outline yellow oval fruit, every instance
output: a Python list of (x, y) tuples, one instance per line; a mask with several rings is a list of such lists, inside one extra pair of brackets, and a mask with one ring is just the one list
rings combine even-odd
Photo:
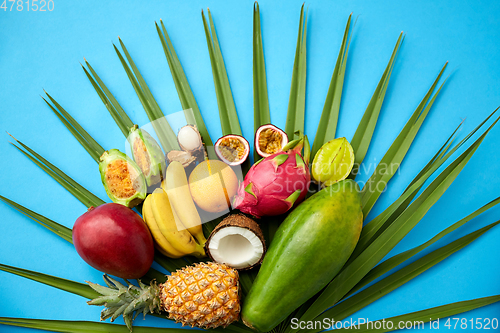
[(238, 185), (238, 179), (234, 171), (228, 165), (221, 161), (217, 160), (206, 160), (195, 167), (189, 177), (189, 186), (193, 199), (200, 208), (206, 211), (214, 213), (222, 212), (229, 209), (233, 198), (237, 191)]
[(354, 154), (353, 149), (349, 142), (343, 137), (341, 137), (330, 141), (324, 144), (318, 151), (313, 160), (311, 171), (313, 178), (325, 186), (329, 186), (337, 182), (345, 179), (350, 173), (353, 167), (354, 161)]

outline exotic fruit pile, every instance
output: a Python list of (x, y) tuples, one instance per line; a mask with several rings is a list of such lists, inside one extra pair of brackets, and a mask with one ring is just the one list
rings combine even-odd
[[(75, 221), (72, 230), (1, 196), (0, 200), (5, 201), (74, 246), (80, 256), (90, 267), (104, 273), (105, 286), (88, 283), (93, 290), (80, 283), (0, 264), (0, 269), (91, 298), (90, 305), (102, 305), (101, 320), (122, 317), (130, 331), (136, 315), (151, 313), (189, 326), (207, 329), (224, 328), (234, 323), (227, 331), (242, 333), (261, 332), (296, 333), (305, 329), (310, 333), (319, 333), (325, 326), (292, 328), (290, 317), (297, 318), (302, 323), (317, 323), (332, 317), (338, 323), (470, 243), (496, 224), (490, 224), (424, 256), (420, 253), (435, 241), (500, 202), (499, 197), (420, 246), (381, 262), (424, 216), (462, 170), (498, 119), (450, 164), (446, 161), (488, 121), (493, 114), (463, 140), (453, 146), (458, 128), (394, 203), (363, 227), (363, 221), (384, 191), (410, 147), (441, 88), (432, 94), (445, 69), (445, 65), (429, 91), (361, 189), (356, 181), (353, 166), (363, 165), (375, 128), (396, 56), (402, 40), (401, 35), (370, 103), (352, 139), (335, 137), (350, 39), (350, 16), (348, 21), (320, 122), (311, 149), (305, 130), (307, 16), (302, 7), (285, 131), (271, 124), (258, 4), (254, 3), (253, 41), (254, 117), (254, 162), (251, 166), (249, 143), (243, 136), (210, 12), (203, 16), (221, 121), (222, 137), (213, 143), (179, 60), (162, 21), (156, 25), (184, 112), (170, 125), (120, 39), (125, 57), (115, 48), (156, 133), (149, 133), (132, 122), (87, 61), (86, 74), (126, 139), (126, 148), (131, 158), (117, 149), (104, 150), (49, 94), (47, 103), (99, 165), (99, 173), (94, 172), (95, 181), (101, 181), (111, 202), (107, 204), (17, 139), (15, 146), (40, 166), (89, 209)], [(0, 323), (63, 332), (106, 332), (127, 330), (104, 323), (40, 321), (0, 317)], [(427, 310), (426, 317), (437, 318), (443, 314), (455, 314), (500, 300), (499, 296)], [(408, 320), (422, 320), (421, 313), (403, 315)], [(149, 332), (152, 328), (142, 327), (140, 331)], [(447, 167), (435, 176), (445, 162)]]

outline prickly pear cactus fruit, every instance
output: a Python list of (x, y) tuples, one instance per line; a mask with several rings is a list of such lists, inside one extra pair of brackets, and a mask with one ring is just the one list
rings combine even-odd
[(142, 202), (146, 196), (147, 186), (146, 181), (140, 169), (136, 163), (125, 154), (116, 149), (112, 149), (104, 152), (100, 158), (99, 169), (101, 176), (101, 180), (110, 199), (114, 202), (125, 206), (131, 208)]
[(165, 167), (165, 160), (161, 148), (153, 137), (146, 131), (138, 127), (138, 125), (134, 125), (130, 130), (130, 134), (128, 138), (131, 148), (134, 160), (142, 171), (148, 185), (151, 186), (160, 182), (164, 167)]

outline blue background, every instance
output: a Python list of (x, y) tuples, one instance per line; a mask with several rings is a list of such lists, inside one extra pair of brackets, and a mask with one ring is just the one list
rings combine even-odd
[[(165, 23), (214, 141), (221, 135), (211, 69), (200, 12), (202, 8), (211, 7), (243, 131), (250, 142), (253, 135), (252, 58), (252, 1), (68, 1), (56, 0), (53, 12), (0, 12), (0, 129), (7, 130), (103, 199), (107, 199), (95, 163), (38, 96), (46, 90), (79, 121), (105, 149), (124, 147), (123, 137), (85, 76), (79, 64), (86, 57), (134, 121), (143, 126), (148, 120), (112, 47), (122, 38), (164, 112), (170, 113), (182, 110), (154, 24), (161, 18)], [(308, 66), (306, 112), (306, 131), (312, 140), (318, 123), (348, 15), (358, 16), (349, 56), (337, 136), (351, 138), (388, 61), (399, 33), (403, 30), (407, 34), (396, 63), (370, 150), (365, 160), (370, 163), (379, 161), (422, 98), (445, 62), (450, 61), (446, 75), (452, 75), (435, 104), (401, 167), (401, 172), (393, 179), (368, 218), (372, 218), (394, 201), (460, 122), (467, 117), (460, 135), (461, 139), (500, 104), (500, 1), (331, 1), (310, 0), (308, 5)], [(374, 320), (468, 299), (500, 294), (500, 230), (498, 226), (464, 249), (353, 316)], [(395, 254), (420, 244), (499, 195), (499, 150), (500, 130), (495, 128), (454, 183), (417, 226), (389, 255)], [(77, 281), (101, 281), (101, 274), (84, 263), (70, 245), (6, 205), (0, 202), (0, 262)], [(69, 227), (85, 210), (84, 206), (9, 144), (8, 134), (1, 134), (0, 146), (3, 161), (0, 174), (1, 194)], [(285, 122), (301, 1), (262, 1), (260, 5), (272, 121), (281, 128)], [(98, 320), (101, 308), (88, 306), (83, 298), (0, 271), (0, 316), (77, 320)], [(498, 219), (500, 207), (495, 207), (437, 245), (441, 245)], [(461, 318), (499, 318), (500, 303), (457, 316)], [(145, 321), (137, 320), (137, 325), (172, 327), (169, 321), (150, 317)], [(0, 326), (0, 331), (24, 332), (29, 330)]]

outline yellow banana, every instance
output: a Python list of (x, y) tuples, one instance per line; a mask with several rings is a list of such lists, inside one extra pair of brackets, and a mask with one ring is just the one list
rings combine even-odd
[(155, 241), (155, 245), (159, 252), (168, 257), (173, 258), (180, 258), (186, 254), (177, 250), (172, 246), (161, 232), (154, 217), (153, 212), (151, 206), (151, 197), (152, 196), (148, 195), (143, 203), (142, 213), (144, 221), (145, 221)]
[(191, 195), (187, 178), (184, 168), (180, 162), (174, 161), (169, 164), (164, 181), (162, 182), (162, 186), (169, 198), (173, 208), (183, 224), (187, 229), (197, 240), (203, 247), (205, 245), (206, 239), (203, 233), (201, 222), (201, 219)]
[(151, 195), (151, 206), (154, 218), (161, 232), (168, 241), (176, 250), (186, 254), (194, 255), (199, 257), (202, 256), (206, 256), (202, 245), (198, 244), (188, 230), (184, 229), (179, 230), (177, 226), (173, 210), (167, 194), (161, 189), (156, 189)]

